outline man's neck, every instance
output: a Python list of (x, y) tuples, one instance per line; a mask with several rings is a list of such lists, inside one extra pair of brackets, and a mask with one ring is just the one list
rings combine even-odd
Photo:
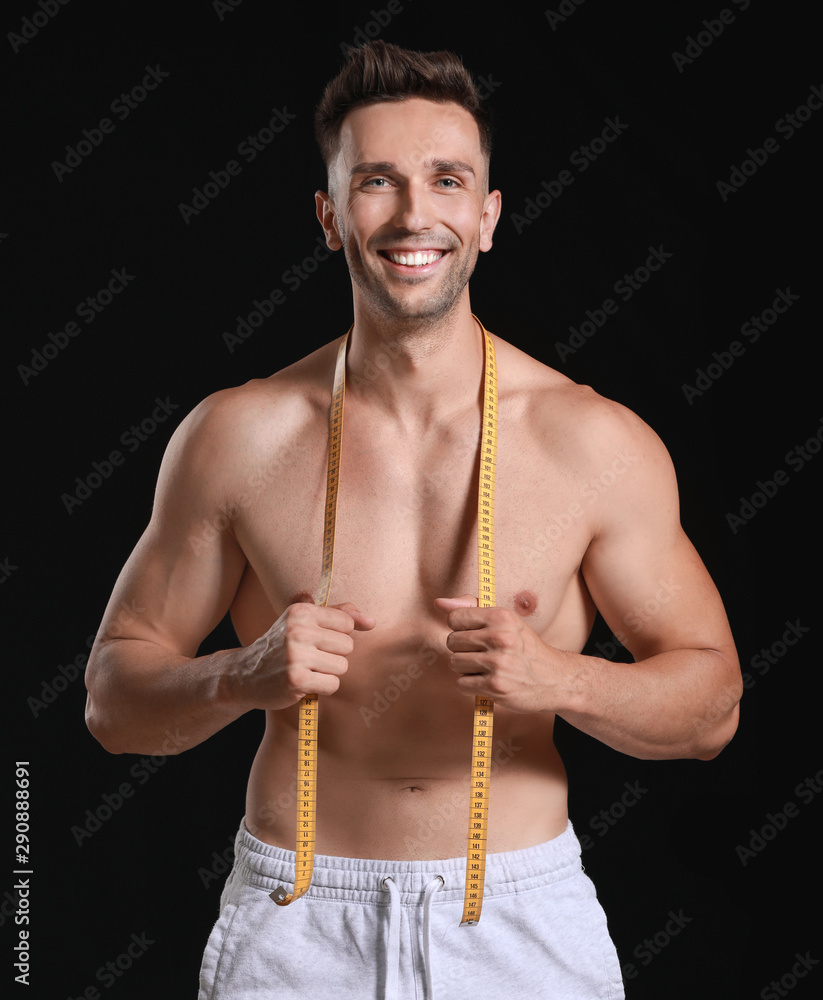
[(347, 368), (350, 391), (366, 405), (378, 407), (401, 422), (423, 426), (440, 421), (479, 399), (483, 368), (484, 348), (481, 327), (471, 313), (468, 296), (464, 296), (449, 315), (436, 319), (398, 321), (384, 318), (355, 305), (355, 320), (347, 350)]

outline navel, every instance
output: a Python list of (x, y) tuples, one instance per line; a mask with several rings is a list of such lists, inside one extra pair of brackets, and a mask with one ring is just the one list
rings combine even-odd
[(427, 788), (426, 782), (419, 779), (401, 779), (400, 791), (407, 793), (413, 794), (425, 792)]
[(532, 592), (528, 590), (522, 590), (517, 593), (514, 598), (514, 608), (517, 613), (523, 617), (531, 616), (537, 609), (537, 596)]

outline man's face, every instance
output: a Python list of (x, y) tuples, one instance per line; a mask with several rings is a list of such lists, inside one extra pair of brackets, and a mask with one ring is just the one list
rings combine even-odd
[(358, 107), (347, 115), (342, 125), (340, 149), (329, 171), (330, 194), (317, 193), (318, 216), (326, 231), (330, 246), (343, 247), (354, 286), (355, 299), (360, 295), (366, 307), (394, 320), (436, 318), (450, 312), (464, 291), (480, 251), (490, 250), (492, 234), (500, 211), (500, 192), (487, 193), (488, 162), (481, 150), (478, 128), (472, 116), (458, 105), (412, 99)]

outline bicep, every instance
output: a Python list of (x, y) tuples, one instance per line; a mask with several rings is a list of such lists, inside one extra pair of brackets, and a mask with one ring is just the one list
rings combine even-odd
[(722, 600), (703, 562), (681, 527), (675, 474), (666, 449), (651, 430), (634, 417), (630, 454), (636, 456), (626, 475), (603, 496), (596, 531), (581, 565), (586, 585), (600, 613), (619, 641), (639, 660), (674, 649), (713, 649), (734, 658), (734, 648)]
[(652, 549), (640, 545), (601, 537), (592, 543), (583, 564), (584, 579), (596, 606), (617, 639), (639, 660), (675, 649), (713, 649), (725, 654), (733, 651), (733, 644), (721, 598), (702, 561), (682, 529), (669, 543)]
[(181, 425), (170, 443), (161, 466), (151, 521), (118, 577), (98, 635), (98, 642), (114, 639), (141, 639), (186, 656), (194, 657), (201, 642), (222, 619), (231, 605), (247, 561), (235, 538), (225, 512), (228, 485), (215, 460), (213, 444), (204, 439), (204, 428), (194, 419), (191, 426)]

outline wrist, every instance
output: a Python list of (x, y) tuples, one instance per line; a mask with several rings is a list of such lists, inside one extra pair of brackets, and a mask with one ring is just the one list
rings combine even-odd
[(215, 680), (214, 695), (215, 702), (222, 707), (239, 715), (256, 707), (253, 702), (250, 680), (263, 652), (259, 647), (260, 638), (250, 645), (222, 651), (216, 654), (220, 659)]
[(556, 688), (553, 710), (558, 714), (588, 714), (592, 701), (592, 696), (599, 673), (605, 662), (599, 658), (563, 650), (556, 650), (559, 655), (560, 678)]

